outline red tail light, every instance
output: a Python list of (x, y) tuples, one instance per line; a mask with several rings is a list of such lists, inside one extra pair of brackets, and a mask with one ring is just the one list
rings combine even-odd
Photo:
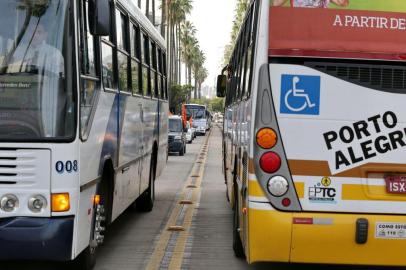
[(282, 201), (282, 205), (285, 207), (289, 207), (291, 203), (291, 200), (288, 198), (284, 198)]
[(263, 154), (260, 160), (260, 165), (261, 169), (267, 173), (274, 173), (279, 170), (279, 169), (281, 166), (281, 159), (277, 153), (273, 152), (268, 152), (264, 154)]

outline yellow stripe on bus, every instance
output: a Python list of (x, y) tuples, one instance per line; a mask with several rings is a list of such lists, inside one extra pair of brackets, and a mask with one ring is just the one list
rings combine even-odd
[(295, 186), (297, 194), (299, 199), (303, 199), (304, 197), (305, 190), (305, 186), (303, 182), (295, 182)]
[(249, 183), (249, 189), (248, 187), (249, 192), (249, 196), (261, 197), (265, 197), (265, 195), (257, 180), (250, 180)]
[(368, 185), (346, 184), (342, 184), (342, 200), (373, 200), (396, 201), (406, 201), (406, 197), (401, 194), (388, 194), (385, 186)]

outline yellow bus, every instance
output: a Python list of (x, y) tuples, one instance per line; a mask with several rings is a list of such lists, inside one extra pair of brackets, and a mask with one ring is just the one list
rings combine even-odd
[(226, 98), (226, 104), (223, 137), (224, 170), (228, 198), (234, 210), (233, 243), (235, 254), (251, 263), (267, 261), (278, 262), (405, 266), (406, 232), (406, 87), (406, 68), (404, 64), (406, 57), (405, 21), (406, 2), (391, 0), (366, 1), (362, 0), (273, 0), (254, 0), (250, 4), (230, 61), (218, 78), (217, 95)]

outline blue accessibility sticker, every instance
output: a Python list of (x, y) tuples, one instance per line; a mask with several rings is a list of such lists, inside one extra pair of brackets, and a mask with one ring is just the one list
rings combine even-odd
[(293, 75), (283, 74), (281, 78), (281, 86), (280, 113), (289, 114), (314, 115), (320, 115), (320, 90), (321, 80), (320, 76)]

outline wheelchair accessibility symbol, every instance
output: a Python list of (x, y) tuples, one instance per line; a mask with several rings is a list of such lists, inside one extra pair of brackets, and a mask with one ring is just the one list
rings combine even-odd
[(282, 75), (281, 86), (281, 101), (280, 112), (287, 114), (319, 115), (320, 101), (320, 76), (289, 75)]

